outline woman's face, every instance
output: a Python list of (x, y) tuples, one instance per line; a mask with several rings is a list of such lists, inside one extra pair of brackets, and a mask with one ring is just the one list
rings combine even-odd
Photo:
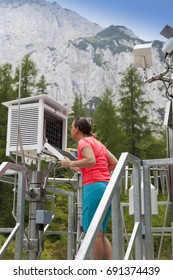
[(76, 137), (75, 137), (79, 129), (74, 126), (74, 121), (71, 126), (71, 137), (72, 139), (76, 139)]

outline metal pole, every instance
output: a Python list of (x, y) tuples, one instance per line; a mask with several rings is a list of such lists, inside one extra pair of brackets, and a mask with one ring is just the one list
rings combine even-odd
[(68, 196), (68, 239), (67, 246), (68, 244), (67, 249), (67, 258), (68, 260), (72, 260), (73, 258), (73, 248), (74, 236), (73, 215), (74, 215), (73, 196)]
[(41, 208), (41, 191), (40, 172), (36, 171), (30, 171), (30, 191), (31, 197), (29, 201), (29, 214), (28, 233), (28, 237), (30, 241), (29, 250), (28, 254), (29, 260), (33, 260), (37, 259), (38, 254), (39, 250), (39, 226), (40, 225), (36, 224), (36, 210), (40, 210)]
[[(144, 225), (145, 233), (144, 231), (145, 241), (144, 239), (145, 245), (145, 258), (146, 260), (150, 260), (154, 259), (154, 253), (153, 240), (151, 228), (152, 224), (151, 219), (152, 215), (151, 210), (151, 197), (150, 180), (150, 176), (149, 167), (146, 163), (145, 165), (144, 163), (143, 168), (144, 190)], [(147, 245), (146, 243), (147, 241)]]
[(23, 245), (24, 226), (24, 215), (25, 197), (25, 186), (24, 177), (24, 173), (19, 173), (18, 176), (18, 183), (17, 202), (17, 206), (16, 223), (17, 223), (21, 224), (16, 234), (15, 239), (15, 260), (19, 260), (22, 259)]
[[(20, 62), (19, 75), (19, 80), (18, 97), (18, 108), (17, 125), (17, 133), (16, 150), (16, 155), (15, 162), (17, 166), (18, 163), (18, 152), (19, 138), (20, 122), (20, 107), (21, 91), (21, 73), (22, 69), (21, 69), (22, 67)], [(16, 208), (15, 210), (16, 203), (15, 205), (16, 199), (16, 193), (17, 179), (17, 175), (15, 175), (15, 181), (13, 193), (13, 208), (12, 213), (15, 219), (16, 219)]]
[(81, 236), (82, 232), (81, 227), (82, 227), (81, 223), (82, 211), (82, 175), (79, 173), (77, 174), (78, 178), (77, 194), (77, 198), (76, 213), (77, 211), (76, 216), (77, 216), (76, 218), (77, 222), (76, 229), (76, 252), (78, 251), (81, 241)]
[[(171, 100), (170, 113), (169, 111), (170, 117), (170, 122), (167, 127), (167, 151), (168, 157), (173, 158), (173, 127), (172, 129), (173, 121), (173, 100)], [(171, 164), (168, 169), (168, 182), (169, 186), (170, 202), (170, 211), (171, 227), (173, 227), (173, 167)], [(172, 260), (173, 258), (173, 231), (171, 235), (172, 243)]]
[(139, 223), (139, 225), (136, 236), (135, 243), (135, 258), (136, 260), (140, 260), (143, 259), (142, 233), (142, 224), (141, 205), (141, 177), (140, 165), (134, 164), (133, 167), (133, 174), (132, 172), (133, 177), (134, 195), (134, 223)]
[(124, 249), (124, 244), (123, 235), (124, 237), (123, 231), (122, 220), (120, 206), (120, 197), (121, 181), (119, 181), (116, 190), (118, 191), (116, 191), (112, 201), (112, 241), (113, 255), (113, 259), (118, 260), (120, 260), (124, 258), (124, 252), (123, 247)]

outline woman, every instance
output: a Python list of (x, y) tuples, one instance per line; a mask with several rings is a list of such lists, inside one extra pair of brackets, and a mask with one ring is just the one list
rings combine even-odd
[[(87, 231), (96, 210), (104, 192), (108, 183), (110, 179), (110, 172), (113, 171), (117, 163), (117, 160), (114, 156), (102, 143), (95, 139), (91, 132), (91, 126), (87, 119), (80, 117), (73, 121), (71, 128), (71, 135), (72, 139), (76, 139), (78, 142), (78, 159), (74, 161), (70, 161), (70, 160), (66, 158), (61, 161), (61, 166), (67, 168), (73, 168), (71, 169), (79, 168), (82, 173), (83, 186), (82, 195), (82, 225), (85, 233)], [(98, 260), (104, 259), (111, 260), (112, 258), (112, 248), (110, 243), (105, 234), (106, 229), (110, 215), (111, 211), (111, 206), (107, 213), (93, 246), (93, 259)]]

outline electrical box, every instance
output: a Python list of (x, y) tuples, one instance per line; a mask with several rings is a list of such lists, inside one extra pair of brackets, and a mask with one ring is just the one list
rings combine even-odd
[[(151, 195), (151, 211), (153, 215), (157, 215), (158, 213), (158, 206), (157, 195), (157, 191), (153, 185), (151, 184), (150, 183)], [(129, 215), (133, 215), (134, 213), (134, 188), (132, 185), (131, 188), (129, 190)], [(141, 184), (141, 214), (144, 214), (144, 194), (143, 181)]]
[(4, 106), (8, 107), (8, 120), (7, 133), (6, 154), (8, 157), (11, 153), (20, 155), (23, 153), (28, 158), (36, 159), (42, 153), (44, 144), (48, 143), (53, 146), (62, 149), (66, 149), (67, 141), (67, 122), (68, 114), (72, 112), (72, 111), (61, 104), (47, 95), (45, 94), (10, 101), (2, 103)]
[(36, 224), (51, 224), (52, 220), (52, 211), (44, 210), (36, 210)]
[(134, 54), (134, 58), (135, 66), (137, 67), (141, 67), (142, 69), (146, 69), (148, 67), (152, 66), (152, 43), (147, 43), (149, 44), (144, 44), (136, 45), (133, 50)]

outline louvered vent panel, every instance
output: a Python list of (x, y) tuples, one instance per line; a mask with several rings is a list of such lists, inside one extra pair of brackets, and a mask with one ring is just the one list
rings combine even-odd
[[(20, 126), (22, 137), (22, 144), (25, 145), (35, 145), (37, 144), (38, 136), (38, 127), (39, 111), (39, 107), (32, 107), (28, 108), (20, 108)], [(18, 109), (12, 109), (11, 116), (11, 125), (10, 146), (16, 146), (17, 144), (17, 134), (18, 114)]]

